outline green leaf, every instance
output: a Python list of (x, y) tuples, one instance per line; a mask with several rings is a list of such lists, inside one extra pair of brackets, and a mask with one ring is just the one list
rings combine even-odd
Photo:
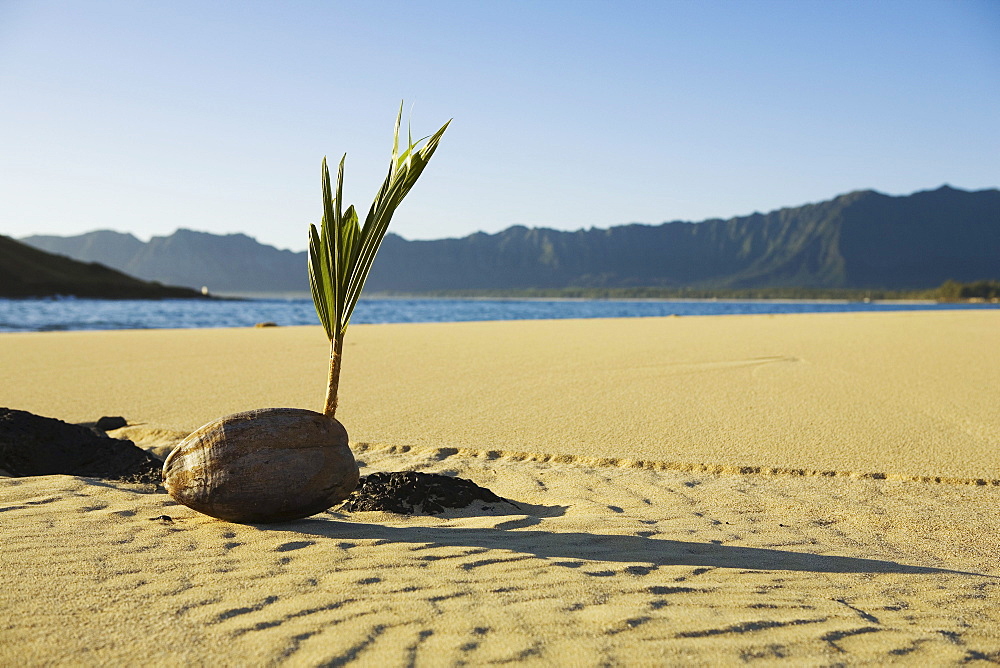
[[(339, 254), (343, 259), (338, 268), (337, 280), (340, 286), (346, 285), (350, 270), (355, 260), (356, 243), (360, 234), (357, 212), (352, 204), (345, 213), (342, 219)], [(343, 313), (343, 300), (346, 294), (346, 290), (341, 290), (339, 294), (340, 298), (338, 304), (341, 313)], [(346, 319), (342, 324), (346, 326)]]
[(401, 102), (395, 125), (389, 171), (362, 225), (353, 205), (342, 211), (343, 174), (346, 154), (339, 163), (335, 196), (332, 187), (325, 157), (322, 164), (323, 213), (320, 230), (310, 224), (309, 267), (310, 287), (318, 316), (330, 340), (341, 341), (394, 212), (417, 180), (433, 153), (450, 122), (446, 123), (434, 134), (413, 143), (408, 127), (407, 147), (400, 153), (399, 138), (403, 106)]
[(358, 260), (353, 268), (347, 288), (347, 294), (345, 307), (348, 320), (357, 303), (378, 249), (383, 239), (395, 210), (412, 187), (435, 151), (442, 136), (451, 122), (446, 122), (439, 130), (428, 138), (426, 144), (417, 150), (417, 145), (411, 143), (402, 154), (398, 154), (398, 134), (400, 122), (397, 118), (393, 157), (387, 177), (373, 203), (362, 229), (362, 238)]
[(331, 301), (326, 279), (328, 274), (323, 264), (322, 240), (314, 224), (310, 226), (309, 255), (309, 262), (308, 267), (311, 292), (320, 321), (327, 333), (328, 337), (332, 340), (335, 329), (335, 324), (330, 317), (331, 309)]

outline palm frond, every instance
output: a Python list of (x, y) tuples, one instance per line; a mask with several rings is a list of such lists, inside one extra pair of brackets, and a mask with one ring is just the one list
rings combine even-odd
[(399, 135), (402, 112), (402, 103), (396, 118), (389, 171), (362, 225), (353, 205), (342, 211), (342, 191), (345, 156), (340, 162), (335, 196), (332, 189), (325, 157), (322, 167), (323, 213), (320, 231), (310, 225), (309, 264), (310, 285), (316, 310), (330, 340), (342, 338), (366, 281), (376, 254), (395, 211), (417, 180), (436, 149), (450, 121), (446, 122), (436, 133), (414, 143), (408, 131), (407, 147), (400, 154)]
[(336, 324), (331, 315), (330, 307), (336, 303), (328, 282), (329, 274), (325, 260), (327, 255), (323, 236), (317, 231), (316, 226), (311, 224), (310, 228), (308, 273), (312, 297), (319, 319), (325, 330), (329, 339), (332, 340), (336, 329)]

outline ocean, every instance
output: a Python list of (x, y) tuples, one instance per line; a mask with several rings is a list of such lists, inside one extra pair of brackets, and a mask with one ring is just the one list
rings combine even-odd
[[(545, 319), (728, 315), (970, 309), (999, 309), (997, 304), (943, 304), (916, 302), (780, 301), (669, 300), (421, 299), (398, 298), (372, 298), (359, 301), (351, 323), (409, 323)], [(44, 299), (0, 299), (0, 332), (185, 328), (245, 327), (269, 321), (282, 326), (319, 324), (311, 299), (269, 299), (208, 301), (196, 300), (103, 300), (64, 298)]]

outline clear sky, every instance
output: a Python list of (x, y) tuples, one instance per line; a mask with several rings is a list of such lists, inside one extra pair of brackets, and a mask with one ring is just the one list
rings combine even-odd
[(365, 213), (387, 170), (394, 114), (402, 98), (415, 135), (423, 136), (455, 118), (432, 162), (396, 215), (390, 230), (414, 240), (494, 232), (515, 224), (570, 229), (731, 216), (814, 202), (864, 187), (901, 195), (942, 185), (974, 189), (1000, 186), (1000, 0), (767, 1), (389, 0), (302, 2), (0, 0), (0, 235), (75, 234), (102, 228), (134, 233), (144, 239), (183, 227), (219, 233), (243, 232), (281, 248), (305, 249), (307, 224), (320, 218), (320, 160), (347, 152), (345, 199)]

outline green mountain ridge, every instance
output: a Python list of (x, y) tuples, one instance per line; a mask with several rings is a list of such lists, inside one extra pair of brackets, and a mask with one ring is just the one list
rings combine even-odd
[(637, 224), (569, 232), (540, 228), (513, 227), (493, 235), (479, 233), (466, 238), (431, 241), (409, 241), (387, 236), (369, 283), (370, 290), (419, 290), (652, 286), (715, 289), (778, 287), (914, 289), (934, 287), (949, 279), (970, 281), (1000, 276), (1000, 190), (969, 192), (946, 187), (897, 198), (872, 191), (857, 191), (820, 203), (722, 220), (716, 219), (695, 223), (675, 221), (654, 226)]
[(305, 253), (280, 250), (261, 244), (245, 234), (218, 235), (179, 228), (174, 234), (143, 242), (130, 234), (106, 230), (100, 230), (72, 237), (46, 236), (30, 236), (20, 241), (46, 251), (65, 255), (86, 262), (97, 262), (142, 279), (199, 289), (205, 285), (214, 293), (251, 292), (308, 292)]
[(85, 263), (69, 258), (49, 253), (0, 235), (0, 297), (7, 298), (45, 297), (59, 295), (95, 298), (126, 299), (203, 298), (201, 294), (193, 290), (142, 281), (97, 263)]
[[(367, 292), (409, 293), (474, 290), (661, 287), (723, 290), (769, 288), (878, 289), (901, 290), (933, 288), (950, 279), (966, 282), (1000, 278), (1000, 190), (966, 191), (946, 186), (903, 196), (892, 196), (869, 190), (851, 192), (823, 202), (730, 218), (694, 222), (675, 221), (654, 225), (636, 224), (572, 231), (514, 226), (495, 234), (477, 233), (461, 238), (410, 241), (391, 233), (386, 236), (368, 281)], [(223, 236), (181, 229), (167, 237), (155, 237), (146, 244), (131, 236), (104, 230), (74, 237), (27, 237), (25, 243), (87, 261), (99, 261), (141, 278), (197, 288), (205, 284), (215, 293), (307, 292), (305, 253), (278, 250), (240, 234)]]

